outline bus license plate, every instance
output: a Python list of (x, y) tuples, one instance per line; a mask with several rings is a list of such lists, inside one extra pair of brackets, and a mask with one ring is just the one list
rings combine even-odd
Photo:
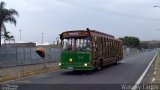
[(68, 69), (73, 69), (73, 67), (68, 67)]

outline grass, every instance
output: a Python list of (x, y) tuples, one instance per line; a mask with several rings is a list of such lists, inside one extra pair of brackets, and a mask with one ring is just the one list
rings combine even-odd
[(158, 53), (157, 60), (156, 69), (155, 82), (153, 83), (160, 84), (160, 49), (158, 49)]
[(54, 68), (52, 67), (48, 68), (43, 68), (38, 70), (34, 70), (26, 72), (22, 72), (18, 74), (14, 75), (12, 75), (0, 77), (0, 83), (4, 83), (3, 82), (17, 79), (21, 78), (28, 77), (41, 74), (44, 73), (55, 71), (59, 70), (59, 68), (57, 67)]

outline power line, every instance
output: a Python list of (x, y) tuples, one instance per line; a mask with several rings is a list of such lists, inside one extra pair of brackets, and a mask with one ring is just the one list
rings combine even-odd
[(143, 19), (148, 20), (158, 20), (159, 22), (160, 19), (153, 18), (149, 17), (145, 17), (136, 15), (133, 15), (121, 12), (113, 10), (109, 10), (107, 9), (105, 10), (101, 8), (92, 7), (88, 5), (76, 3), (76, 2), (69, 0), (56, 0), (56, 1), (62, 2), (67, 4), (76, 6), (86, 9), (88, 9), (103, 13), (111, 14), (117, 16), (119, 16), (127, 18)]

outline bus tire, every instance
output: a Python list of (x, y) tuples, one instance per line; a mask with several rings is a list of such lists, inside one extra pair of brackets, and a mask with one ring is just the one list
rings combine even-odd
[(115, 63), (113, 64), (117, 65), (119, 62), (119, 57), (117, 57)]
[(117, 61), (113, 64), (117, 65), (118, 64), (118, 60), (115, 60)]
[(97, 65), (97, 68), (96, 68), (99, 72), (102, 68), (102, 62), (99, 61)]

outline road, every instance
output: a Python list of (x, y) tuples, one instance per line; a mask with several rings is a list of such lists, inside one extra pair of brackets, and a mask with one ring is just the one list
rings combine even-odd
[[(63, 70), (51, 73), (40, 75), (34, 77), (28, 78), (23, 79), (10, 82), (12, 84), (30, 84), (28, 85), (35, 84), (40, 86), (43, 84), (51, 85), (56, 84), (69, 84), (73, 86), (73, 84), (79, 85), (78, 84), (86, 85), (90, 86), (92, 84), (93, 87), (87, 87), (97, 90), (99, 89), (94, 88), (94, 85), (101, 84), (101, 85), (106, 84), (112, 85), (112, 84), (116, 85), (123, 84), (135, 84), (135, 83), (144, 71), (150, 62), (153, 58), (155, 56), (156, 52), (152, 51), (146, 51), (148, 52), (143, 52), (135, 55), (131, 57), (126, 58), (117, 65), (110, 65), (103, 68), (103, 70), (97, 72), (93, 71), (87, 72), (74, 72), (70, 70)], [(48, 89), (45, 90), (47, 90), (50, 88), (47, 85)], [(113, 87), (115, 88), (114, 85)], [(65, 87), (64, 89), (66, 89)]]

